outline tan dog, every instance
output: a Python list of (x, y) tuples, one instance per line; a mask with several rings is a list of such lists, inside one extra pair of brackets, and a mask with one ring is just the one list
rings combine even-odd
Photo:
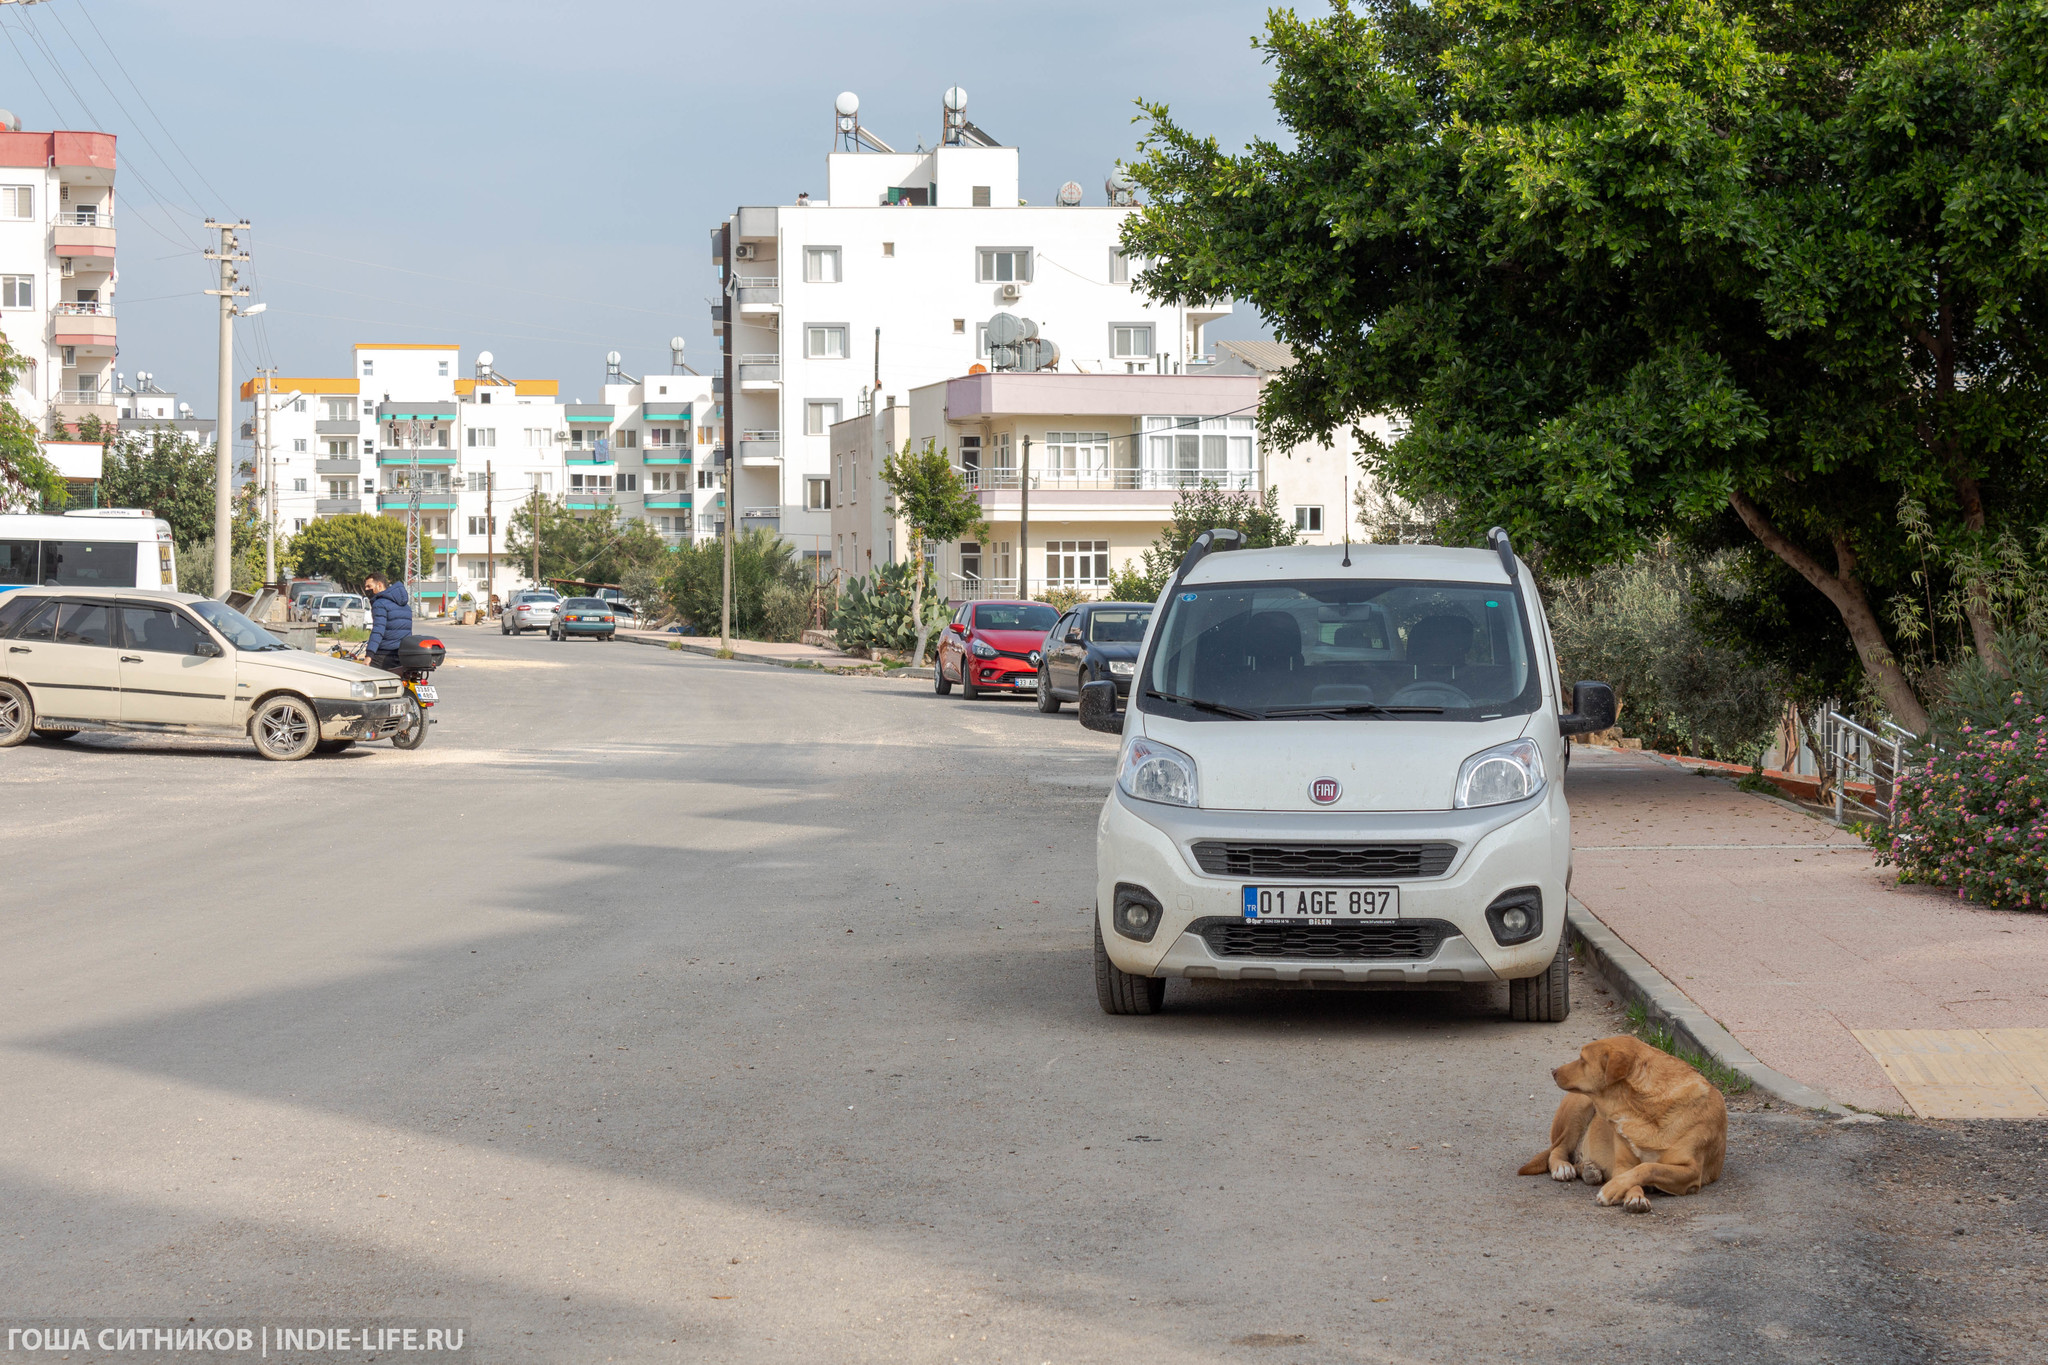
[(1578, 1059), (1553, 1069), (1554, 1083), (1568, 1093), (1553, 1117), (1550, 1146), (1517, 1171), (1523, 1176), (1547, 1172), (1557, 1181), (1605, 1182), (1595, 1201), (1604, 1207), (1622, 1203), (1629, 1212), (1649, 1212), (1646, 1186), (1673, 1195), (1692, 1195), (1721, 1175), (1726, 1147), (1727, 1115), (1722, 1093), (1686, 1063), (1631, 1036), (1619, 1035), (1594, 1041), (1582, 1048)]

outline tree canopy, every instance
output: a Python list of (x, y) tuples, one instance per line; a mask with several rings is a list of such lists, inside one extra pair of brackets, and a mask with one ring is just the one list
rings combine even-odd
[(182, 547), (213, 539), (215, 464), (212, 448), (200, 445), (193, 437), (168, 426), (158, 426), (148, 431), (116, 437), (105, 449), (100, 493), (103, 506), (149, 509), (169, 523), (175, 544)]
[[(1262, 141), (1233, 156), (1149, 104), (1147, 142), (1133, 173), (1152, 202), (1126, 225), (1125, 249), (1152, 261), (1140, 284), (1167, 301), (1234, 295), (1259, 309), (1297, 361), (1267, 386), (1261, 417), (1271, 441), (1322, 438), (1373, 413), (1400, 416), (1397, 439), (1368, 447), (1367, 465), (1406, 497), (1449, 499), (1467, 536), (1496, 521), (1543, 550), (1552, 571), (1623, 561), (1668, 534), (1770, 554), (1787, 570), (1787, 589), (1824, 598), (1876, 695), (1902, 724), (1925, 728), (1925, 701), (1900, 661), (1896, 603), (1924, 571), (1951, 579), (1973, 651), (1995, 666), (1997, 620), (1984, 569), (2044, 519), (2044, 307), (2048, 298), (2048, 10), (2023, 0), (1970, 4), (1920, 0), (1623, 0), (1601, 5), (1535, 0), (1340, 1), (1327, 19), (1273, 12), (1263, 40), (1290, 146)], [(1902, 505), (1925, 509), (1927, 534), (1915, 544), (1900, 523)]]
[(1270, 486), (1261, 494), (1245, 490), (1227, 490), (1210, 481), (1180, 491), (1166, 523), (1142, 556), (1142, 564), (1127, 563), (1110, 584), (1111, 597), (1118, 600), (1150, 601), (1156, 598), (1170, 580), (1186, 552), (1202, 532), (1219, 528), (1237, 529), (1244, 537), (1244, 549), (1295, 544), (1299, 535), (1278, 510), (1278, 489)]
[(620, 517), (611, 505), (583, 515), (568, 510), (565, 498), (526, 499), (513, 509), (502, 540), (504, 557), (528, 569), (532, 562), (533, 532), (537, 514), (540, 531), (540, 579), (562, 578), (613, 584), (621, 583), (630, 569), (638, 568), (666, 574), (670, 547), (646, 520)]
[(985, 541), (991, 533), (977, 494), (968, 487), (963, 473), (952, 464), (947, 451), (928, 438), (920, 451), (907, 441), (901, 451), (886, 456), (878, 476), (896, 500), (898, 514), (909, 524), (909, 557), (915, 566), (915, 582), (911, 596), (915, 636), (913, 664), (921, 663), (929, 625), (924, 616), (927, 563), (921, 548), (928, 542), (952, 543), (972, 534)]
[[(351, 590), (360, 590), (366, 576), (373, 571), (392, 581), (402, 581), (405, 564), (405, 520), (376, 514), (353, 514), (315, 519), (291, 539), (288, 554), (299, 574), (330, 577)], [(434, 564), (431, 539), (421, 536), (420, 562), (424, 567)]]
[(21, 414), (12, 400), (15, 388), (28, 367), (28, 360), (11, 346), (4, 335), (0, 335), (0, 511), (37, 509), (44, 502), (64, 499), (66, 492), (64, 481), (44, 454), (34, 424)]

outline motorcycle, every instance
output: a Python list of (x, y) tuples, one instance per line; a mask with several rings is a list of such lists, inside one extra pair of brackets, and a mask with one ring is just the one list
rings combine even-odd
[[(445, 661), (445, 646), (437, 639), (412, 635), (399, 644), (396, 672), (403, 686), (402, 698), (407, 718), (406, 724), (390, 736), (391, 745), (402, 750), (417, 750), (425, 741), (429, 726), (436, 722), (426, 713), (438, 704), (438, 692), (431, 682), (431, 673)], [(367, 649), (351, 651), (338, 646), (332, 652), (335, 657), (369, 663)]]

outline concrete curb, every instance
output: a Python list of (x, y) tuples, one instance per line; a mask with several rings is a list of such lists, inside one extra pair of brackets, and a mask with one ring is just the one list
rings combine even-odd
[(1685, 1046), (1747, 1077), (1756, 1089), (1786, 1105), (1828, 1112), (1839, 1117), (1856, 1113), (1821, 1092), (1762, 1063), (1727, 1030), (1710, 1017), (1573, 896), (1568, 903), (1567, 927), (1583, 944), (1591, 964), (1627, 1000), (1641, 1003), (1654, 1022), (1670, 1030)]
[[(678, 647), (681, 651), (714, 658), (719, 657), (717, 645), (703, 643), (691, 637), (650, 638), (632, 634), (620, 633), (617, 638), (629, 643), (660, 648)], [(823, 664), (808, 660), (793, 660), (735, 650), (730, 661), (770, 665), (802, 671), (833, 672), (845, 666)]]

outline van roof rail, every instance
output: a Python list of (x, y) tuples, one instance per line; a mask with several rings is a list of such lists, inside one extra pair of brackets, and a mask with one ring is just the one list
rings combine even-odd
[(1499, 526), (1494, 526), (1487, 533), (1488, 543), (1497, 553), (1509, 583), (1517, 582), (1518, 577), (1517, 561), (1507, 531)]
[(1176, 592), (1190, 571), (1213, 550), (1226, 550), (1242, 548), (1244, 536), (1241, 532), (1233, 528), (1213, 528), (1200, 534), (1186, 552), (1168, 589), (1169, 596)]

